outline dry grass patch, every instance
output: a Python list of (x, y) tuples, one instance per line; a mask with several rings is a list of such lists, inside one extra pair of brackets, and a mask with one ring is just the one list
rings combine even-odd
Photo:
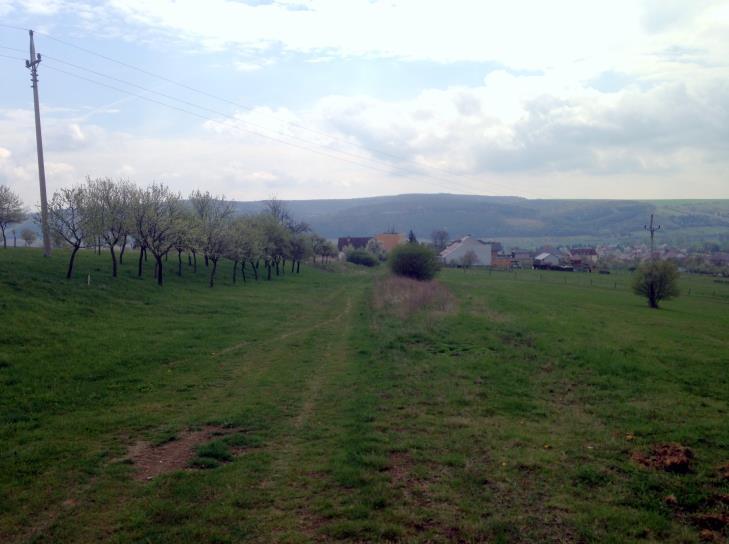
[(374, 307), (378, 310), (384, 311), (401, 318), (407, 318), (420, 311), (426, 310), (433, 315), (444, 315), (454, 313), (457, 308), (456, 298), (446, 286), (436, 280), (426, 281), (419, 281), (407, 278), (395, 276), (389, 276), (378, 280), (375, 284), (373, 299)]

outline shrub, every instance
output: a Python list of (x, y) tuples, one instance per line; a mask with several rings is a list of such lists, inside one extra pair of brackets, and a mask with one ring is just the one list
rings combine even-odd
[(428, 247), (417, 244), (408, 243), (399, 246), (392, 250), (389, 260), (389, 266), (393, 273), (400, 276), (404, 276), (419, 280), (427, 280), (432, 279), (440, 268), (440, 264), (434, 251)]
[(355, 264), (362, 265), (370, 267), (376, 266), (379, 262), (376, 256), (364, 250), (354, 250), (347, 252), (346, 257), (347, 261)]
[(637, 270), (633, 282), (633, 290), (635, 294), (646, 297), (651, 308), (659, 308), (658, 303), (662, 300), (669, 299), (679, 295), (678, 280), (679, 274), (675, 264), (668, 261), (656, 261), (642, 264)]

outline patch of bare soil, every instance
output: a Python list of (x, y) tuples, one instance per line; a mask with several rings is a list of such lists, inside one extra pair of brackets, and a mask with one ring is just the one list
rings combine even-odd
[(729, 462), (728, 462), (718, 468), (719, 474), (721, 478), (725, 480), (729, 480)]
[(716, 543), (720, 543), (724, 542), (723, 536), (718, 532), (707, 529), (702, 529), (699, 534), (699, 539), (703, 542)]
[(710, 513), (704, 513), (696, 514), (691, 518), (694, 524), (703, 529), (714, 531), (721, 531), (729, 526), (729, 514), (720, 512), (712, 512)]
[(677, 443), (669, 443), (665, 444), (658, 444), (651, 447), (648, 453), (637, 451), (633, 452), (631, 456), (633, 460), (639, 464), (648, 468), (681, 474), (685, 474), (691, 471), (691, 463), (694, 456), (692, 450), (689, 448)]
[(218, 437), (233, 433), (236, 430), (217, 426), (207, 426), (198, 430), (188, 430), (178, 433), (174, 439), (159, 445), (155, 445), (146, 441), (140, 441), (131, 446), (125, 459), (135, 467), (134, 478), (138, 480), (150, 480), (160, 475), (189, 468), (190, 461), (196, 456), (196, 447)]
[(427, 310), (433, 315), (454, 313), (457, 308), (456, 298), (446, 286), (436, 280), (428, 281), (419, 281), (407, 278), (394, 276), (389, 276), (376, 282), (373, 297), (374, 307), (378, 310), (383, 310), (402, 318), (406, 318), (421, 310)]

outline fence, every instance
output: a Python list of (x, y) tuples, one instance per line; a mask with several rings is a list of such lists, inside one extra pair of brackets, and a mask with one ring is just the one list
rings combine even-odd
[[(468, 273), (486, 274), (493, 279), (558, 284), (576, 287), (595, 288), (614, 290), (630, 291), (632, 283), (632, 272), (612, 272), (608, 276), (594, 272), (569, 272), (542, 270), (509, 270), (490, 269), (486, 270), (472, 269)], [(714, 278), (700, 275), (683, 273), (679, 281), (682, 296), (711, 298), (717, 301), (729, 303), (729, 282), (717, 281)]]

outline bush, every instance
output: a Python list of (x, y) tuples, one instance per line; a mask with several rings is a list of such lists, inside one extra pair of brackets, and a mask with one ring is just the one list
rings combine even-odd
[(633, 282), (633, 290), (635, 294), (646, 297), (651, 308), (659, 308), (658, 303), (662, 300), (669, 299), (679, 295), (678, 280), (679, 274), (675, 264), (668, 261), (656, 261), (642, 264), (637, 270)]
[(375, 266), (379, 264), (377, 257), (365, 250), (354, 250), (347, 252), (346, 259), (349, 262), (360, 265), (371, 267)]
[(408, 244), (401, 245), (392, 250), (389, 260), (389, 266), (393, 273), (400, 276), (404, 276), (420, 280), (428, 280), (432, 279), (440, 268), (440, 264), (434, 251), (428, 247), (417, 244), (408, 243)]

